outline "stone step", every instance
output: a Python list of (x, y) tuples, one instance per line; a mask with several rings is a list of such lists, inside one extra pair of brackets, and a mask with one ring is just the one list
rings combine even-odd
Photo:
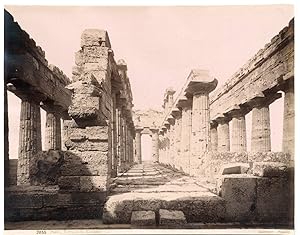
[(155, 212), (153, 211), (133, 211), (131, 217), (131, 227), (134, 228), (155, 228), (156, 226), (156, 221)]
[(118, 223), (123, 224), (129, 224), (131, 221), (131, 216), (133, 211), (153, 211), (158, 214), (160, 209), (183, 211), (184, 214), (188, 223), (195, 222), (222, 222), (225, 217), (225, 200), (218, 196), (210, 192), (168, 192), (146, 193), (130, 192), (111, 196), (110, 196), (105, 204), (103, 212), (103, 223), (110, 224), (114, 224)]
[(170, 210), (160, 209), (159, 212), (158, 217), (159, 215), (159, 226), (165, 228), (184, 228), (187, 223), (186, 218), (183, 212), (182, 211), (174, 210)]

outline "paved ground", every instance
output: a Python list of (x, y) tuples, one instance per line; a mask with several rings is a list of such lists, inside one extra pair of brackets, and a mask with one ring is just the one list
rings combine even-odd
[(112, 191), (112, 194), (118, 194), (128, 192), (144, 193), (155, 192), (178, 192), (176, 193), (185, 192), (185, 193), (192, 192), (207, 192), (214, 191), (215, 185), (209, 184), (208, 182), (204, 181), (201, 182), (199, 179), (193, 178), (182, 173), (167, 168), (157, 163), (146, 162), (142, 164), (135, 165), (129, 170), (125, 173), (120, 175), (114, 182), (115, 187)]

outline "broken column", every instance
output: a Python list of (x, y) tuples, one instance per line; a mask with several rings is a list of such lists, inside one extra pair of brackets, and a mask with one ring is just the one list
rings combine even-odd
[(41, 134), (41, 120), (40, 111), (39, 100), (34, 100), (31, 95), (27, 95), (22, 98), (21, 106), (20, 121), (19, 146), (18, 166), (17, 171), (17, 185), (30, 185), (32, 182), (32, 177), (35, 172), (36, 168), (36, 160), (38, 159), (38, 155), (42, 151)]
[(226, 152), (230, 151), (230, 141), (229, 128), (229, 124), (230, 118), (227, 117), (222, 114), (219, 114), (216, 119), (216, 120), (218, 124), (217, 128), (218, 142), (218, 152)]
[[(209, 72), (206, 70), (192, 70), (192, 71), (188, 79), (190, 79), (187, 87), (185, 91), (193, 96), (192, 111), (192, 122), (191, 145), (191, 164), (195, 169), (199, 163), (199, 159), (203, 154), (209, 150), (210, 146), (210, 121), (209, 98), (209, 93), (215, 89), (217, 85), (217, 80), (209, 75)], [(196, 174), (196, 172), (191, 172), (192, 174)]]
[(269, 105), (282, 96), (280, 93), (271, 94), (266, 97), (263, 93), (259, 93), (252, 99), (248, 103), (252, 108), (252, 122), (251, 145), (251, 152), (267, 152), (271, 151), (271, 139), (270, 120), (270, 116)]

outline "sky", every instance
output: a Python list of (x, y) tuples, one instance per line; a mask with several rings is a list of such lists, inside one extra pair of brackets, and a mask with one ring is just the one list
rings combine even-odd
[[(83, 30), (88, 28), (107, 29), (116, 61), (123, 58), (127, 63), (129, 76), (132, 88), (135, 109), (145, 109), (149, 108), (160, 109), (162, 104), (164, 91), (168, 87), (172, 87), (176, 90), (180, 90), (186, 79), (191, 69), (208, 69), (212, 75), (219, 80), (219, 87), (228, 79), (274, 36), (293, 18), (293, 7), (288, 5), (271, 5), (267, 6), (254, 6), (172, 7), (83, 7), (5, 6), (19, 24), (36, 42), (45, 51), (48, 62), (57, 66), (69, 77), (71, 77), (74, 55), (80, 48), (80, 37)], [(10, 94), (9, 98), (10, 114), (10, 141), (12, 146), (16, 146), (18, 135), (19, 101)], [(282, 100), (271, 106), (271, 124), (277, 127), (281, 125), (280, 115), (272, 115), (278, 108), (282, 109)], [(279, 150), (280, 128), (274, 128), (278, 140), (272, 145)], [(250, 121), (250, 115), (247, 119), (248, 128)], [(42, 116), (44, 123), (44, 112)]]

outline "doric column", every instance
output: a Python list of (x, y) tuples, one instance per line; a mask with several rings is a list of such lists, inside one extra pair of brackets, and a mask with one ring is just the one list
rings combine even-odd
[(117, 145), (117, 106), (117, 102), (116, 100), (117, 98), (115, 93), (112, 93), (112, 105), (111, 124), (111, 128), (112, 136), (111, 134), (112, 142), (112, 168), (111, 175), (112, 177), (116, 177), (117, 175), (118, 162)]
[(251, 147), (251, 152), (267, 152), (271, 151), (271, 139), (270, 120), (270, 116), (269, 105), (277, 99), (281, 97), (281, 94), (277, 93), (270, 95), (267, 98), (263, 93), (259, 94), (249, 102), (252, 108), (252, 124)]
[(124, 125), (124, 121), (122, 109), (119, 109), (119, 113), (118, 111), (119, 117), (119, 150), (119, 162), (120, 172), (122, 172), (124, 170), (125, 166), (124, 167), (125, 161), (125, 142)]
[(41, 134), (41, 120), (39, 102), (34, 101), (28, 97), (22, 99), (21, 105), (20, 122), (19, 147), (18, 167), (17, 172), (17, 185), (31, 185), (31, 177), (35, 170), (35, 165), (38, 155), (42, 151)]
[(182, 115), (181, 125), (180, 156), (181, 160), (182, 168), (184, 172), (189, 174), (190, 172), (190, 140), (191, 136), (192, 120), (192, 103), (191, 99), (187, 99), (186, 97), (180, 97), (178, 101), (177, 105), (181, 110), (181, 117)]
[(153, 128), (152, 130), (151, 128), (152, 134), (152, 156), (153, 162), (159, 162), (159, 141), (158, 130)]
[(218, 149), (218, 136), (217, 127), (218, 125), (216, 121), (212, 121), (210, 122), (211, 128), (211, 151), (217, 151)]
[(200, 157), (203, 153), (208, 151), (210, 147), (210, 121), (209, 98), (209, 93), (215, 89), (217, 85), (217, 80), (209, 75), (209, 71), (205, 70), (192, 70), (192, 71), (189, 77), (190, 81), (185, 91), (193, 96), (192, 111), (192, 125), (191, 148), (191, 156), (196, 159)]
[(242, 109), (239, 106), (235, 105), (235, 106), (231, 108), (229, 112), (227, 114), (231, 116), (232, 118), (231, 140), (231, 152), (243, 152), (247, 151), (247, 145), (246, 126), (245, 115), (250, 110)]
[(284, 90), (284, 108), (283, 129), (283, 135), (282, 150), (283, 152), (287, 152), (291, 154), (291, 159), (294, 160), (294, 140), (295, 136), (294, 134), (295, 128), (294, 130), (295, 120), (294, 97), (294, 84), (292, 83), (288, 83)]
[(51, 111), (47, 111), (46, 114), (46, 119), (45, 138), (45, 150), (61, 150), (61, 127), (60, 116), (53, 110)]
[(142, 129), (139, 129), (137, 126), (136, 131), (136, 135), (135, 139), (136, 143), (136, 151), (137, 159), (137, 163), (141, 164), (142, 162), (142, 157), (141, 152), (142, 154), (141, 145), (141, 133)]
[(222, 114), (219, 114), (216, 120), (218, 124), (217, 128), (218, 142), (218, 152), (226, 152), (230, 151), (230, 141), (229, 128), (229, 124), (230, 118), (226, 117)]

